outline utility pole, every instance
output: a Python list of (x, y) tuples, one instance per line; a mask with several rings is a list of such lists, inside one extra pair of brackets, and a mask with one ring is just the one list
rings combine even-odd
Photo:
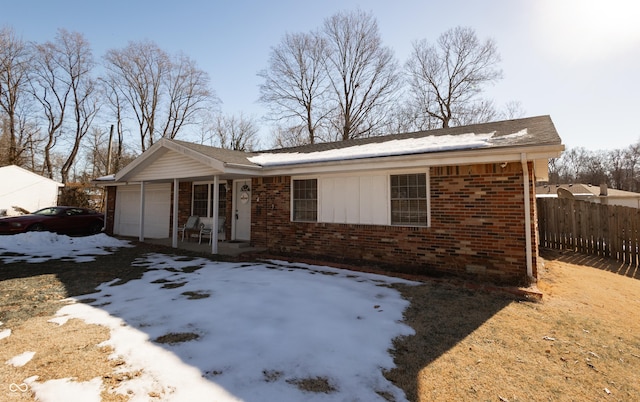
[(110, 132), (109, 136), (108, 149), (107, 162), (106, 171), (106, 175), (110, 174), (111, 165), (112, 153), (112, 143), (114, 126), (113, 123), (110, 127)]

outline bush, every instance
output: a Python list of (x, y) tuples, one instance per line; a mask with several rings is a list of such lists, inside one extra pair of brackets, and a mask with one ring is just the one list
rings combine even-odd
[(60, 191), (58, 199), (58, 205), (65, 206), (73, 206), (80, 207), (91, 208), (89, 200), (89, 196), (84, 186), (64, 186)]

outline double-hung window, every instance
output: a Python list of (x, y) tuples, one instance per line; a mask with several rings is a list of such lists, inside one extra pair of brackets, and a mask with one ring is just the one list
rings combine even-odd
[(391, 219), (391, 225), (406, 226), (427, 226), (428, 207), (427, 198), (427, 185), (425, 173), (412, 174), (390, 175), (390, 197)]
[[(213, 205), (213, 184), (209, 183), (207, 184), (194, 184), (193, 186), (192, 215), (203, 217), (212, 217), (214, 212)], [(224, 216), (226, 212), (226, 189), (225, 184), (219, 184), (219, 195), (218, 212), (220, 216)]]
[(316, 222), (318, 219), (318, 179), (304, 179), (302, 180), (293, 180), (292, 186), (293, 188), (292, 206), (293, 212), (292, 217), (293, 221), (297, 221)]

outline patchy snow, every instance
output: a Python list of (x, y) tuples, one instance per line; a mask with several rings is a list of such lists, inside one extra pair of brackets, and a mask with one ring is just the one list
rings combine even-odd
[(11, 365), (15, 367), (21, 367), (23, 366), (31, 360), (35, 354), (35, 352), (29, 351), (28, 351), (14, 357), (6, 362), (6, 364)]
[(526, 128), (517, 132), (505, 135), (492, 137), (489, 141), (492, 144), (498, 144), (507, 140), (511, 140), (523, 137), (528, 135), (528, 129)]
[(109, 174), (111, 175), (107, 175), (99, 177), (94, 179), (94, 181), (114, 181), (115, 179), (115, 174)]
[[(118, 285), (118, 280), (101, 285), (90, 304), (72, 303), (61, 308), (53, 322), (63, 326), (69, 318), (78, 318), (110, 328), (110, 339), (103, 343), (114, 349), (112, 357), (126, 361), (118, 370), (125, 371), (142, 370), (140, 376), (124, 381), (113, 391), (127, 395), (131, 401), (147, 401), (151, 393), (160, 401), (187, 401), (200, 400), (243, 401), (273, 400), (284, 401), (384, 401), (383, 395), (390, 395), (396, 402), (406, 400), (403, 392), (384, 378), (383, 371), (395, 367), (390, 351), (394, 337), (414, 334), (414, 330), (403, 323), (403, 312), (410, 304), (394, 289), (387, 285), (394, 283), (416, 284), (396, 278), (318, 266), (270, 261), (259, 263), (231, 263), (156, 254), (151, 254), (134, 263), (149, 266), (142, 278)], [(102, 384), (98, 378), (83, 384), (67, 378), (40, 382), (34, 378), (26, 380), (38, 400), (99, 400)], [(297, 382), (322, 378), (330, 387), (327, 393), (301, 390)], [(60, 235), (56, 250), (69, 249), (64, 255), (72, 254), (73, 244)], [(112, 239), (101, 238), (109, 246), (99, 247), (96, 239), (96, 251), (113, 246)]]
[[(28, 232), (19, 234), (0, 236), (0, 260), (6, 263), (22, 261), (30, 263), (39, 263), (54, 259), (63, 259), (78, 262), (87, 262), (95, 260), (96, 255), (110, 254), (114, 248), (131, 246), (129, 242), (113, 238), (105, 234), (99, 234), (91, 236), (73, 237), (47, 232)], [(8, 253), (12, 255), (3, 255)]]
[(36, 382), (37, 376), (25, 379), (25, 383), (29, 386), (36, 396), (36, 400), (43, 402), (57, 402), (61, 401), (70, 402), (100, 402), (101, 398), (100, 394), (102, 386), (102, 382), (100, 378), (95, 378), (86, 382), (77, 382), (70, 378), (66, 378), (51, 380), (42, 383)]
[(11, 329), (5, 329), (1, 331), (0, 332), (0, 340), (9, 337), (11, 334)]

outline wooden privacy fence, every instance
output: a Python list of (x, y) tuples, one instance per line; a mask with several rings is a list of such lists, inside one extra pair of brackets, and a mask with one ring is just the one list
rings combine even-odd
[(639, 251), (640, 209), (613, 205), (606, 205), (567, 198), (537, 198), (537, 205), (539, 240), (540, 246), (556, 249), (566, 249), (583, 253), (612, 258), (630, 265), (637, 266), (639, 262)]

